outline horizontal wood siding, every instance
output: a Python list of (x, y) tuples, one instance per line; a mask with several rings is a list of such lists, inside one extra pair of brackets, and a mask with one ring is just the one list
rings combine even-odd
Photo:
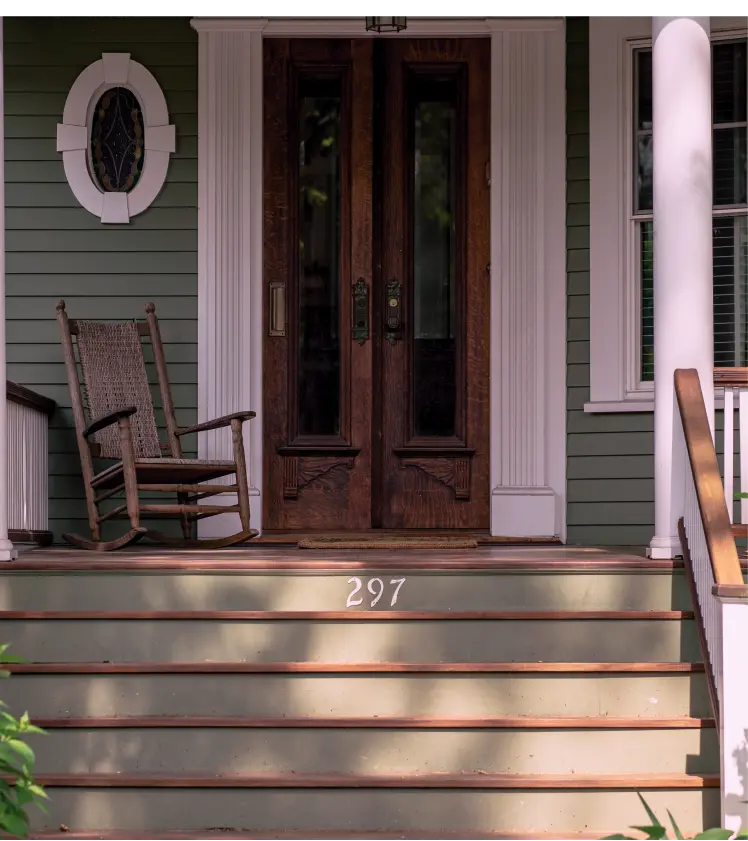
[[(119, 320), (143, 316), (146, 301), (154, 301), (161, 324), (179, 424), (197, 423), (197, 36), (188, 19), (124, 18), (5, 18), (5, 82), (7, 302), (8, 377), (58, 402), (58, 408), (50, 423), (49, 446), (50, 527), (57, 542), (67, 529), (86, 533), (87, 525), (79, 463), (55, 311), (56, 300), (65, 298), (70, 317)], [(164, 90), (177, 141), (165, 187), (152, 207), (123, 226), (105, 226), (78, 204), (66, 181), (60, 153), (56, 152), (56, 126), (61, 119), (67, 93), (79, 73), (104, 52), (128, 52), (152, 72)], [(194, 435), (186, 446), (195, 449)]]
[(583, 406), (590, 398), (589, 360), (590, 277), (589, 270), (589, 81), (588, 18), (567, 18), (567, 319), (568, 333), (567, 356), (567, 422), (568, 542), (574, 544), (641, 545), (649, 543), (653, 533), (654, 506), (653, 413), (584, 414)]

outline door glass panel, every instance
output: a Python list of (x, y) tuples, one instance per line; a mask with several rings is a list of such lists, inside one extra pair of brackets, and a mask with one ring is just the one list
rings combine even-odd
[(298, 264), (298, 433), (302, 435), (337, 435), (340, 431), (340, 370), (339, 293), (341, 206), (341, 79), (300, 79), (298, 106), (299, 167), (298, 230), (299, 243)]
[(415, 436), (452, 436), (456, 434), (456, 340), (458, 329), (456, 322), (457, 252), (458, 113), (456, 91), (456, 78), (415, 77), (411, 96), (413, 189), (412, 217), (413, 291), (413, 429)]

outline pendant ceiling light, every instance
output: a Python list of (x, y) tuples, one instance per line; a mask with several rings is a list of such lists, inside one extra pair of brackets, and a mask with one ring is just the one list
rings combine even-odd
[(407, 25), (405, 17), (366, 17), (366, 30), (381, 33), (399, 32), (405, 29)]

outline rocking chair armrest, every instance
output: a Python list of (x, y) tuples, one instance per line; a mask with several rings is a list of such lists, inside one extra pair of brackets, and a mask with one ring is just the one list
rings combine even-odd
[(232, 420), (236, 420), (245, 421), (254, 418), (257, 414), (253, 411), (240, 411), (209, 421), (204, 422), (191, 427), (176, 430), (176, 435), (181, 436), (187, 434), (213, 430), (229, 426)]
[(85, 428), (83, 433), (85, 437), (89, 437), (100, 430), (118, 422), (122, 419), (128, 418), (137, 412), (137, 407), (127, 407), (113, 411), (94, 420)]

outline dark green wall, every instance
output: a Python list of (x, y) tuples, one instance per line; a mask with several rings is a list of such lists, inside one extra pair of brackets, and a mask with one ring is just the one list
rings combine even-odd
[[(5, 18), (6, 204), (8, 377), (58, 401), (59, 407), (50, 428), (50, 525), (57, 539), (68, 528), (85, 532), (87, 524), (66, 379), (55, 318), (55, 301), (64, 297), (71, 317), (120, 320), (141, 316), (146, 301), (154, 300), (161, 320), (179, 424), (196, 423), (197, 293), (197, 35), (186, 19)], [(152, 72), (164, 90), (171, 120), (176, 126), (177, 145), (164, 189), (152, 207), (125, 226), (106, 226), (79, 205), (66, 182), (60, 153), (56, 152), (56, 126), (61, 121), (66, 95), (79, 72), (106, 52), (128, 52)]]
[(590, 399), (589, 374), (589, 81), (588, 18), (567, 18), (567, 325), (568, 329), (567, 360), (567, 454), (568, 542), (577, 544), (640, 545), (648, 543), (653, 533), (654, 512), (653, 451), (653, 413), (584, 414), (583, 405)]

